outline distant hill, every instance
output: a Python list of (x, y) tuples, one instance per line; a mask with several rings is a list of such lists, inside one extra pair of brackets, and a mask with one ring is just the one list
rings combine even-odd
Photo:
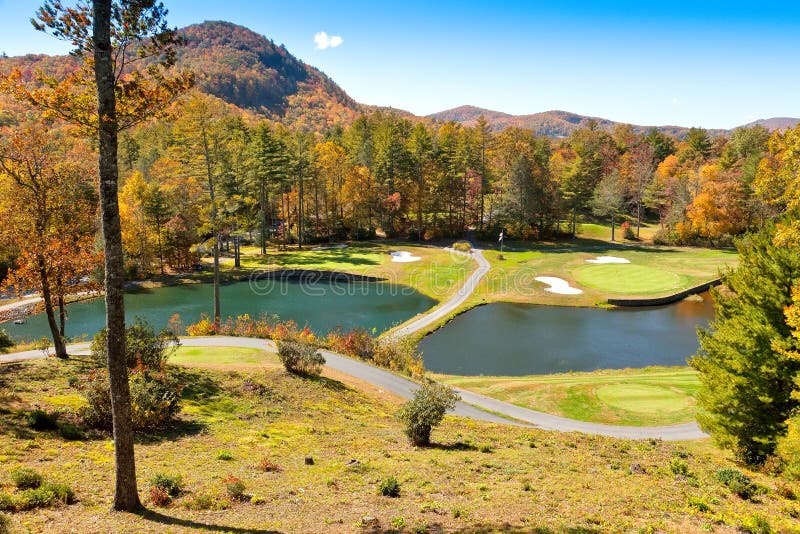
[(783, 130), (797, 126), (800, 122), (800, 118), (780, 117), (775, 117), (767, 119), (760, 119), (743, 126), (750, 127), (759, 125), (769, 130)]
[[(510, 127), (518, 127), (532, 130), (538, 135), (553, 137), (565, 137), (575, 130), (587, 125), (593, 119), (601, 129), (611, 131), (621, 123), (602, 118), (586, 116), (564, 111), (555, 110), (526, 115), (513, 115), (466, 105), (429, 115), (430, 119), (443, 122), (454, 121), (469, 126), (474, 125), (480, 115), (484, 116), (493, 130), (498, 131)], [(671, 126), (655, 126), (660, 132), (679, 138), (684, 137), (688, 131), (689, 127)], [(634, 130), (638, 132), (646, 132), (652, 126), (632, 125)], [(709, 130), (710, 135), (725, 135), (727, 130)]]

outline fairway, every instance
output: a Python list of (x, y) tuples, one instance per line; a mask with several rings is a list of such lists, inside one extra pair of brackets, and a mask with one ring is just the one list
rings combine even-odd
[(232, 367), (265, 366), (272, 367), (280, 365), (275, 355), (259, 349), (239, 347), (179, 347), (175, 353), (169, 358), (168, 363), (190, 366), (217, 367)]
[(665, 425), (689, 422), (694, 419), (695, 401), (694, 396), (700, 384), (695, 370), (685, 367), (650, 367), (639, 369), (609, 370), (581, 373), (569, 373), (515, 377), (473, 377), (450, 375), (435, 375), (436, 379), (454, 386), (473, 391), (526, 408), (589, 422), (638, 426)]
[(580, 266), (574, 270), (573, 274), (579, 285), (587, 286), (607, 292), (621, 294), (639, 294), (660, 293), (672, 290), (676, 290), (686, 285), (685, 280), (679, 275), (655, 267), (632, 264), (592, 264)]

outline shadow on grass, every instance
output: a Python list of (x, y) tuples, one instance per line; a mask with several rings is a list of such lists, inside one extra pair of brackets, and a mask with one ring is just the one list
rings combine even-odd
[(144, 509), (136, 514), (143, 519), (167, 526), (173, 526), (206, 531), (236, 533), (240, 534), (259, 533), (278, 533), (278, 531), (263, 529), (242, 528), (210, 523), (170, 516), (154, 510), (148, 509)]
[(322, 376), (305, 376), (292, 374), (290, 375), (322, 386), (323, 387), (332, 391), (343, 392), (352, 391), (352, 389), (338, 380), (333, 379)]
[(480, 449), (475, 444), (468, 442), (460, 441), (455, 442), (447, 444), (438, 443), (434, 442), (429, 444), (426, 448), (430, 449), (434, 449), (446, 451), (477, 451)]

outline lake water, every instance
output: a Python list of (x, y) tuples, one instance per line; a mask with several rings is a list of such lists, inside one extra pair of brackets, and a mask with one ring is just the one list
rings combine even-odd
[(442, 328), (424, 338), (420, 344), (426, 368), (434, 372), (464, 375), (508, 375), (512, 376), (660, 365), (685, 365), (688, 357), (695, 353), (698, 347), (696, 327), (707, 325), (714, 315), (711, 297), (705, 293), (701, 302), (686, 300), (669, 306), (604, 310), (600, 309), (525, 305), (506, 303), (491, 304), (479, 307), (457, 317)]
[[(307, 324), (314, 332), (325, 333), (339, 326), (345, 329), (361, 327), (382, 332), (389, 328), (431, 308), (437, 302), (409, 287), (379, 282), (327, 282), (305, 283), (289, 281), (262, 280), (254, 288), (246, 281), (221, 286), (221, 309), (223, 318), (247, 313), (256, 319), (261, 313), (276, 314), (283, 320), (294, 319), (301, 327)], [(157, 329), (163, 328), (173, 314), (178, 313), (185, 325), (196, 322), (203, 313), (210, 315), (212, 311), (212, 284), (187, 284), (125, 293), (126, 319), (131, 322), (137, 316), (145, 318)], [(67, 333), (69, 337), (94, 334), (104, 326), (104, 302), (102, 298), (68, 305)], [(26, 324), (20, 325), (6, 323), (2, 326), (18, 341), (29, 341), (50, 335), (45, 314), (28, 317)]]

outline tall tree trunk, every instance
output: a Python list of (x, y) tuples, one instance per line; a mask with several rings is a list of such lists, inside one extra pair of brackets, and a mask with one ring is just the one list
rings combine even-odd
[(55, 355), (59, 358), (64, 359), (68, 358), (64, 340), (59, 330), (55, 315), (50, 285), (47, 273), (44, 256), (38, 256), (37, 261), (42, 291), (42, 297), (49, 326), (53, 339), (55, 351)]
[(211, 220), (214, 231), (213, 260), (213, 308), (214, 322), (215, 326), (219, 326), (221, 316), (220, 305), (220, 283), (219, 258), (220, 232), (218, 226), (217, 207), (216, 200), (214, 179), (211, 161), (210, 151), (205, 122), (203, 121), (201, 125), (201, 136), (204, 156), (206, 167), (209, 192), (211, 204)]
[(613, 212), (612, 211), (611, 218), (611, 241), (615, 241), (615, 217)]
[(262, 182), (260, 185), (259, 197), (259, 201), (261, 212), (261, 254), (264, 255), (266, 254), (267, 231), (267, 211), (265, 199), (265, 185), (262, 180)]
[(59, 310), (59, 331), (61, 339), (66, 339), (65, 332), (66, 310), (65, 305), (65, 301), (63, 292), (59, 292), (57, 299), (57, 303)]
[(108, 366), (112, 408), (115, 463), (115, 487), (113, 509), (124, 511), (137, 511), (141, 506), (137, 488), (134, 449), (134, 436), (131, 418), (131, 404), (126, 359), (124, 301), (124, 272), (122, 240), (118, 200), (117, 134), (115, 88), (110, 32), (111, 0), (93, 0), (93, 26), (95, 74), (98, 96), (100, 200), (103, 238), (105, 251), (105, 292)]

